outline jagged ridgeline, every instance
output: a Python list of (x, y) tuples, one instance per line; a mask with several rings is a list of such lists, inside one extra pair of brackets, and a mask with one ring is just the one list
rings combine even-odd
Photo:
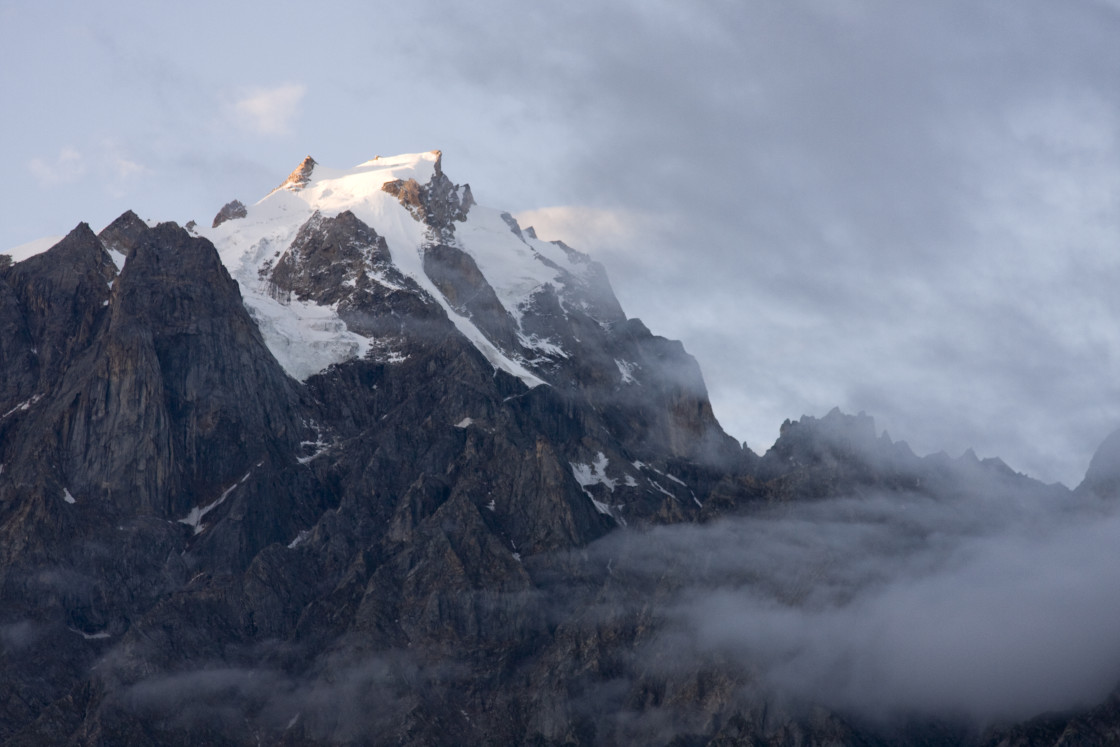
[[(11, 744), (838, 744), (903, 743), (922, 725), (872, 722), (855, 712), (778, 699), (751, 665), (703, 652), (668, 666), (663, 655), (674, 618), (660, 603), (689, 585), (689, 575), (635, 561), (659, 542), (651, 527), (707, 524), (777, 506), (872, 494), (926, 502), (982, 489), (1061, 502), (1070, 491), (1030, 481), (996, 460), (921, 458), (876, 432), (869, 418), (839, 414), (791, 423), (762, 458), (723, 433), (712, 411), (699, 368), (680, 343), (656, 336), (620, 308), (601, 264), (560, 242), (543, 241), (508, 214), (477, 205), (469, 187), (450, 181), (436, 152), (371, 160), (349, 170), (330, 170), (307, 157), (282, 185), (251, 207), (232, 200), (207, 227), (146, 222), (128, 211), (97, 235), (84, 223), (46, 252), (0, 268), (0, 742)], [(926, 744), (959, 744), (972, 732), (950, 718), (928, 725)], [(1108, 498), (1117, 490), (1110, 460), (1103, 456), (1082, 494)]]

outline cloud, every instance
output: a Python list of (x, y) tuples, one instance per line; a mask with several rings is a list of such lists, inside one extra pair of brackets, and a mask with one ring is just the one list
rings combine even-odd
[(658, 215), (631, 208), (606, 208), (587, 205), (565, 205), (537, 208), (518, 212), (515, 217), (523, 228), (532, 227), (540, 239), (550, 241), (559, 240), (583, 252), (593, 248), (593, 258), (612, 266), (612, 274), (621, 275), (638, 270), (645, 265), (677, 260), (680, 256), (676, 252), (657, 255), (660, 247), (657, 237), (665, 228)]
[(86, 173), (86, 160), (80, 152), (72, 147), (64, 147), (54, 159), (34, 158), (28, 163), (28, 167), (33, 177), (44, 187), (49, 187), (76, 182)]
[(131, 150), (115, 138), (106, 138), (101, 143), (97, 157), (102, 186), (115, 197), (122, 198), (129, 195), (129, 190), (146, 177), (152, 174), (153, 170), (138, 158)]
[(0, 648), (7, 654), (26, 648), (35, 642), (41, 633), (36, 625), (30, 620), (21, 620), (16, 622), (7, 624), (0, 624)]
[(974, 484), (961, 496), (876, 496), (794, 505), (706, 525), (661, 527), (646, 534), (611, 536), (592, 547), (592, 558), (611, 565), (615, 576), (662, 589), (642, 599), (661, 598), (659, 612), (668, 622), (639, 658), (677, 674), (701, 661), (721, 661), (776, 702), (821, 704), (837, 711), (885, 723), (904, 718), (951, 718), (980, 726), (1090, 705), (1103, 700), (1120, 682), (1120, 642), (1112, 623), (1120, 613), (1120, 571), (1113, 560), (1115, 543), (1120, 534), (1120, 510), (1097, 502), (1054, 501), (1054, 495), (998, 490), (995, 484)]
[(631, 242), (641, 228), (646, 218), (632, 211), (615, 210), (585, 206), (555, 206), (522, 211), (515, 216), (524, 228), (533, 227), (542, 240), (560, 240), (577, 245), (592, 236), (599, 240)]
[(147, 171), (147, 168), (138, 162), (124, 156), (117, 156), (113, 161), (113, 167), (117, 179), (122, 180), (127, 180), (143, 174)]
[[(421, 664), (411, 651), (395, 649), (374, 653), (346, 648), (319, 656), (308, 671), (298, 675), (262, 664), (240, 666), (192, 661), (189, 670), (149, 672), (144, 678), (114, 691), (112, 697), (124, 708), (167, 729), (217, 729), (245, 740), (260, 736), (261, 731), (276, 735), (290, 732), (318, 740), (333, 742), (364, 742), (372, 734), (389, 735), (407, 728), (408, 714), (431, 703), (433, 688), (452, 686), (468, 678), (464, 670), (448, 664)], [(102, 666), (111, 666), (120, 659), (119, 651), (105, 659)]]
[(287, 84), (265, 89), (255, 89), (234, 103), (233, 112), (239, 124), (244, 128), (261, 135), (282, 135), (290, 133), (292, 121), (298, 114), (298, 108), (307, 90), (303, 84)]

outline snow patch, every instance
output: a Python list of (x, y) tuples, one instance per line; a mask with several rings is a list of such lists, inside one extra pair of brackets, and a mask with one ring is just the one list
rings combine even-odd
[(541, 338), (535, 334), (531, 335), (527, 335), (518, 332), (518, 340), (522, 347), (536, 351), (546, 356), (554, 358), (568, 358), (569, 356), (565, 350), (559, 345), (546, 338)]
[(34, 395), (33, 397), (18, 404), (2, 415), (0, 415), (0, 420), (6, 419), (8, 417), (17, 412), (27, 411), (42, 398), (42, 395)]
[(98, 640), (107, 639), (111, 637), (110, 633), (106, 631), (102, 631), (90, 634), (72, 627), (68, 627), (68, 630), (81, 636), (86, 640)]
[(636, 363), (615, 359), (615, 363), (619, 371), (621, 378), (621, 383), (625, 385), (628, 384), (638, 383), (633, 373), (640, 368)]
[(636, 461), (631, 464), (637, 469), (647, 469), (667, 479), (684, 487), (688, 487), (686, 483), (680, 479), (674, 476), (661, 471), (644, 463), (639, 461)]
[(118, 273), (122, 271), (126, 262), (126, 255), (117, 248), (107, 248), (107, 251), (117, 269)]
[(204, 507), (194, 507), (186, 517), (178, 520), (178, 523), (183, 523), (193, 527), (195, 536), (200, 533), (207, 527), (201, 522), (205, 515), (222, 504), (235, 489), (246, 481), (251, 474), (251, 469), (238, 481), (225, 490), (218, 499)]
[[(322, 429), (313, 419), (309, 422), (305, 419), (302, 425), (315, 431), (316, 437), (314, 441), (305, 440), (300, 442), (300, 447), (304, 454), (303, 456), (297, 456), (297, 462), (304, 466), (327, 451), (331, 448), (332, 444), (324, 438)], [(308, 454), (306, 452), (311, 449), (315, 450)]]
[(64, 488), (63, 499), (66, 503), (71, 504), (75, 504), (76, 500), (67, 488)]
[(606, 477), (606, 469), (609, 464), (609, 459), (600, 451), (595, 462), (591, 464), (570, 463), (575, 478), (584, 490), (591, 485), (600, 484), (605, 485), (612, 493), (618, 481)]
[(300, 441), (301, 448), (312, 448), (316, 450), (308, 456), (301, 457), (297, 457), (297, 462), (302, 465), (306, 465), (327, 451), (331, 448), (331, 444), (322, 439), (321, 434), (317, 434), (317, 439), (314, 441)]
[(288, 549), (294, 549), (305, 541), (310, 535), (310, 530), (301, 530), (298, 534), (296, 538), (291, 541), (287, 546)]
[(469, 417), (466, 417), (453, 426), (457, 428), (464, 429), (468, 427), (474, 423), (473, 419)]
[(600, 451), (594, 463), (590, 464), (569, 463), (574, 477), (585, 493), (591, 500), (596, 509), (600, 513), (614, 517), (609, 505), (596, 499), (588, 488), (594, 485), (603, 485), (613, 494), (617, 481), (606, 476), (606, 469), (609, 464), (609, 459)]
[(383, 287), (390, 290), (399, 291), (403, 292), (409, 290), (406, 287), (388, 280), (384, 272), (373, 270), (367, 268), (367, 277), (376, 282)]
[(248, 291), (242, 284), (242, 292), (245, 306), (256, 322), (267, 346), (287, 373), (301, 382), (334, 364), (364, 356), (370, 348), (369, 339), (348, 330), (344, 322), (340, 319), (334, 306), (321, 306), (314, 303), (295, 300), (284, 303), (268, 295), (263, 288)]

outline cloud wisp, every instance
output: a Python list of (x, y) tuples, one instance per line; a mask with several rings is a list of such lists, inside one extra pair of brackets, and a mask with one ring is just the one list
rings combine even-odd
[(285, 135), (291, 132), (293, 121), (299, 113), (299, 107), (307, 90), (306, 86), (301, 84), (285, 84), (273, 87), (254, 89), (236, 101), (233, 106), (233, 112), (237, 121), (243, 128), (261, 135), (274, 136)]
[(52, 158), (34, 158), (29, 161), (28, 168), (31, 174), (42, 187), (49, 187), (76, 182), (83, 177), (86, 172), (86, 160), (81, 152), (72, 147), (64, 147), (59, 151), (58, 155)]

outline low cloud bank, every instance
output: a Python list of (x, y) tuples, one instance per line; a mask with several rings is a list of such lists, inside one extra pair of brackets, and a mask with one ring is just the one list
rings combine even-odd
[(1100, 701), (1120, 682), (1120, 566), (1115, 561), (1120, 511), (1098, 501), (1030, 495), (987, 495), (981, 493), (943, 498), (885, 496), (786, 506), (753, 517), (731, 519), (703, 526), (675, 526), (611, 537), (592, 548), (596, 558), (612, 564), (612, 573), (632, 575), (662, 589), (660, 608), (667, 623), (645, 655), (684, 666), (698, 657), (731, 666), (780, 701), (814, 703), (867, 719), (944, 718), (983, 724), (1028, 718), (1044, 712), (1084, 706)]

